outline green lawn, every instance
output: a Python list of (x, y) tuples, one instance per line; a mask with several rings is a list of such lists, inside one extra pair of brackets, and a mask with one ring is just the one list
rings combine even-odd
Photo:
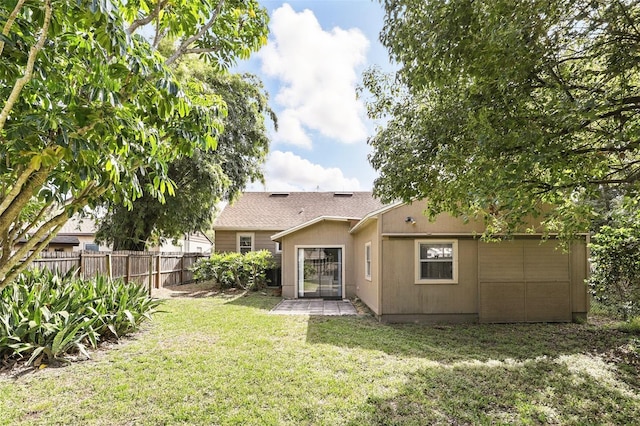
[[(92, 360), (58, 368), (49, 368), (21, 376), (0, 378), (0, 424), (162, 424), (319, 425), (533, 424), (633, 424), (640, 420), (640, 384), (635, 356), (627, 351), (635, 337), (593, 325), (476, 325), (454, 326), (383, 325), (368, 317), (306, 317), (267, 315), (279, 299), (252, 293), (250, 297), (212, 297), (168, 299), (161, 314), (139, 335), (107, 350), (95, 352)], [(627, 359), (629, 364), (613, 364), (615, 360)]]

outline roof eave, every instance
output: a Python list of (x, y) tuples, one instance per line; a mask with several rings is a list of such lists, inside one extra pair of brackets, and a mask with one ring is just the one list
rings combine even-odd
[(349, 232), (353, 234), (357, 232), (366, 225), (369, 221), (373, 219), (377, 219), (377, 216), (405, 204), (404, 202), (398, 202), (385, 206), (379, 209), (369, 213), (363, 218), (355, 225), (353, 226)]
[(214, 225), (213, 228), (214, 231), (282, 231), (283, 227), (265, 226), (234, 226), (230, 225), (226, 226), (218, 226)]
[(357, 221), (361, 220), (361, 218), (349, 217), (325, 216), (318, 217), (273, 235), (270, 237), (272, 241), (278, 241), (283, 237), (290, 234), (298, 231), (320, 222), (325, 221), (336, 221), (347, 222), (356, 220)]

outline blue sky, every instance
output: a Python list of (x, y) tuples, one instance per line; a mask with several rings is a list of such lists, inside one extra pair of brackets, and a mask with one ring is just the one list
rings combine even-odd
[(366, 143), (367, 137), (373, 134), (374, 124), (367, 119), (363, 102), (356, 99), (356, 88), (360, 83), (363, 70), (375, 64), (385, 69), (390, 69), (387, 53), (377, 39), (383, 24), (383, 9), (376, 0), (360, 0), (276, 1), (264, 0), (260, 3), (268, 9), (271, 20), (268, 44), (248, 61), (238, 64), (237, 71), (252, 72), (260, 77), (270, 95), (270, 105), (279, 117), (279, 131), (270, 130), (271, 151), (264, 168), (266, 186), (255, 182), (247, 190), (286, 191), (347, 191), (370, 190), (376, 174), (366, 159), (370, 149)]

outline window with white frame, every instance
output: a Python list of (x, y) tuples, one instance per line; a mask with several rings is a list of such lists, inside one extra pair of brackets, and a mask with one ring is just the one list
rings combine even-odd
[(416, 284), (452, 284), (458, 282), (458, 244), (457, 240), (415, 240), (416, 263), (415, 280)]
[(237, 233), (237, 251), (242, 254), (248, 253), (249, 252), (254, 251), (254, 233)]
[(279, 241), (275, 242), (275, 253), (281, 253), (282, 251), (282, 249), (281, 242), (277, 242)]
[(365, 243), (365, 279), (370, 280), (371, 280), (371, 260), (372, 256), (371, 247), (371, 242)]

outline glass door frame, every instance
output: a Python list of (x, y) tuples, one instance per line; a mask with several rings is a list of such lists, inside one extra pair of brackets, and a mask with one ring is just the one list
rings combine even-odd
[(335, 244), (310, 244), (306, 245), (294, 245), (294, 256), (296, 292), (296, 298), (304, 298), (304, 283), (301, 279), (300, 275), (299, 254), (300, 249), (339, 249), (341, 252), (340, 290), (341, 294), (338, 298), (343, 299), (347, 297), (345, 295), (346, 287), (345, 283), (346, 255), (345, 245)]

